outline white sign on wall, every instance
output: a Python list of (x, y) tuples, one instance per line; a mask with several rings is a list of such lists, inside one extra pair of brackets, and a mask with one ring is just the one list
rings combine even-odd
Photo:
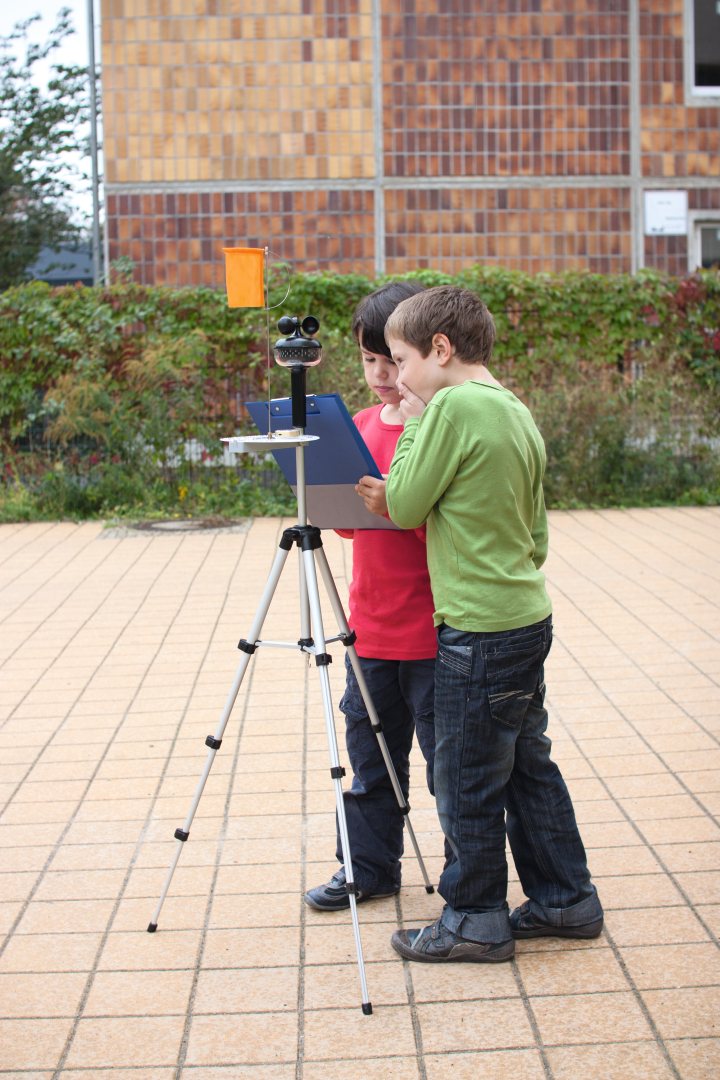
[(673, 190), (663, 191), (646, 191), (644, 195), (645, 201), (645, 235), (687, 235), (687, 225), (688, 195), (687, 191)]

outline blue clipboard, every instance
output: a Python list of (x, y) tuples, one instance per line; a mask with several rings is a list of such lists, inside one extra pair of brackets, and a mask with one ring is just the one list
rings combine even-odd
[[(372, 514), (353, 488), (364, 474), (380, 479), (382, 475), (339, 394), (308, 395), (306, 434), (318, 436), (318, 441), (308, 444), (305, 452), (308, 519), (320, 529), (350, 529), (399, 530), (389, 519)], [(290, 397), (271, 400), (272, 429), (286, 429), (292, 426)], [(295, 493), (297, 489), (295, 454), (293, 449), (271, 451), (277, 463)], [(246, 407), (260, 433), (268, 434), (268, 406), (266, 402), (246, 402)]]

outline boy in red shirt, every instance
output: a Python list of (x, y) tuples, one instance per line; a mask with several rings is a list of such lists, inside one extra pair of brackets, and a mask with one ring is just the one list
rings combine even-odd
[[(353, 575), (350, 590), (350, 625), (357, 635), (356, 649), (406, 800), (409, 787), (409, 757), (414, 730), (426, 761), (428, 787), (433, 794), (434, 730), (434, 674), (437, 646), (424, 528), (405, 530), (340, 530), (341, 536), (353, 539)], [(354, 776), (350, 790), (344, 796), (358, 903), (373, 896), (396, 894), (400, 890), (403, 843), (403, 819), (351, 665), (346, 657), (346, 690), (339, 707), (346, 717), (346, 744)], [(381, 402), (358, 413), (354, 419), (382, 474), (387, 474), (403, 427), (399, 411), (401, 396), (396, 387), (397, 371), (384, 338), (384, 325), (397, 304), (424, 289), (418, 282), (405, 281), (388, 284), (362, 300), (353, 317), (352, 332), (361, 350), (366, 380)], [(349, 906), (342, 866), (328, 883), (307, 891), (305, 901), (318, 910), (338, 910)], [(386, 516), (385, 481), (365, 476), (355, 489), (374, 513)], [(342, 861), (339, 838), (336, 855)]]

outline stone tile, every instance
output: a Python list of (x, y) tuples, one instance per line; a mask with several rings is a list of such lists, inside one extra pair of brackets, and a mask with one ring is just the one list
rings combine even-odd
[(690, 844), (720, 841), (720, 828), (708, 818), (699, 816), (690, 818), (683, 817), (676, 820), (672, 819), (665, 819), (654, 821), (644, 820), (639, 826), (648, 843), (654, 845), (677, 844)]
[[(361, 1075), (366, 1080), (419, 1080), (418, 1064), (416, 1057), (388, 1057), (384, 1058), (365, 1057), (342, 1062), (351, 1075)], [(336, 1062), (303, 1062), (303, 1080), (337, 1080), (338, 1068)], [(294, 1080), (295, 1074), (293, 1070), (292, 1076)]]
[(152, 935), (139, 930), (133, 933), (112, 932), (108, 935), (99, 962), (99, 970), (143, 970), (195, 968), (201, 937), (201, 931), (176, 931), (164, 929), (162, 923), (159, 930)]
[(19, 924), (17, 933), (21, 934), (70, 933), (78, 931), (87, 932), (105, 930), (112, 912), (114, 904), (112, 900), (95, 900), (44, 902), (33, 900), (28, 906)]
[(695, 873), (677, 873), (675, 877), (678, 883), (693, 904), (709, 904), (716, 900), (720, 894), (720, 870)]
[(694, 914), (686, 907), (673, 907), (638, 910), (614, 911), (606, 913), (606, 926), (618, 946), (646, 945), (658, 944), (667, 945), (688, 942), (701, 942), (709, 940), (707, 934)]
[(704, 1039), (685, 1039), (668, 1041), (667, 1046), (673, 1060), (678, 1068), (682, 1080), (715, 1080), (720, 1074), (720, 1038)]
[(269, 928), (260, 937), (255, 930), (235, 929), (211, 930), (207, 933), (203, 957), (203, 967), (209, 968), (218, 967), (282, 967), (299, 962), (300, 933), (298, 925), (287, 928)]
[(642, 996), (655, 1023), (662, 1037), (667, 1039), (686, 1038), (720, 1038), (720, 986), (715, 986), (643, 991)]
[(45, 874), (33, 899), (38, 901), (115, 899), (119, 893), (126, 873), (121, 869), (113, 871), (98, 870), (94, 871), (52, 871)]
[(6, 1018), (31, 1017), (35, 1018), (70, 1017), (74, 1016), (84, 990), (88, 976), (84, 973), (44, 973), (0, 974), (0, 1014)]
[(151, 1016), (184, 1015), (187, 1009), (193, 977), (192, 970), (179, 971), (146, 971), (120, 972), (98, 971), (94, 978), (83, 1012), (83, 1017), (106, 1016)]
[(184, 1016), (151, 1016), (153, 1017), (81, 1018), (67, 1058), (67, 1067), (87, 1070), (99, 1068), (125, 1068), (172, 1065), (176, 1062), (184, 1027)]
[(69, 1019), (0, 1019), (0, 1047), (2, 1051), (3, 1070), (21, 1069), (24, 1077), (27, 1070), (55, 1069), (59, 1061), (73, 1021)]
[[(299, 976), (299, 967), (278, 968), (274, 967), (267, 969), (257, 968), (204, 970), (199, 973), (193, 1007), (194, 1015), (229, 1013), (294, 1011), (297, 1007)], [(338, 988), (342, 986), (342, 975), (336, 968)]]
[(34, 872), (17, 872), (0, 873), (0, 902), (14, 902), (25, 901), (29, 896), (38, 878), (38, 874)]
[(9, 941), (0, 959), (0, 971), (36, 972), (89, 971), (93, 966), (102, 938), (102, 934), (69, 933), (71, 934), (50, 934), (14, 935)]
[(697, 905), (696, 910), (698, 914), (716, 937), (720, 937), (720, 903), (713, 905)]
[[(222, 865), (219, 869), (215, 887), (215, 895), (230, 894), (255, 894), (267, 888), (268, 870), (265, 864), (258, 865), (246, 864), (239, 866)], [(297, 896), (301, 891), (301, 866), (297, 863), (284, 863), (273, 867), (273, 883), (276, 893), (292, 893)]]
[(657, 772), (649, 775), (629, 776), (616, 776), (606, 778), (606, 782), (611, 792), (616, 798), (625, 799), (662, 796), (683, 795), (684, 791), (677, 779), (667, 772)]
[(706, 985), (720, 986), (720, 956), (714, 943), (704, 943), (669, 946), (658, 945), (634, 948), (622, 948), (621, 953), (635, 984), (639, 989), (672, 988)]
[(352, 1058), (357, 1055), (358, 1047), (366, 1043), (372, 1057), (380, 1057), (392, 1055), (411, 1056), (416, 1052), (410, 1010), (407, 1006), (387, 1007), (377, 1010), (370, 1019), (361, 1013), (359, 995), (356, 1006), (351, 1009), (327, 1009), (305, 1012), (305, 1059), (309, 1061)]
[(657, 859), (649, 848), (641, 847), (595, 849), (588, 853), (588, 864), (594, 876), (600, 878), (624, 875), (642, 875), (662, 873), (663, 871)]
[[(180, 930), (200, 929), (204, 925), (208, 901), (208, 895), (182, 896), (169, 895), (164, 903), (161, 915), (162, 925), (165, 929)], [(113, 922), (113, 930), (118, 931), (140, 930), (146, 928), (157, 902), (157, 897), (147, 898), (128, 897), (121, 900)]]
[(614, 877), (604, 877), (596, 883), (600, 893), (604, 910), (669, 906), (676, 906), (683, 903), (683, 897), (667, 874), (628, 875)]
[(656, 845), (655, 850), (667, 868), (672, 872), (685, 872), (705, 870), (716, 870), (720, 864), (720, 843), (682, 843), (667, 845)]
[(580, 994), (576, 996), (533, 997), (532, 1005), (542, 1040), (546, 1046), (572, 1044), (605, 1043), (611, 1031), (614, 1042), (647, 1040), (651, 1038), (651, 1030), (634, 995), (630, 991), (613, 993)]
[(460, 1001), (493, 998), (519, 998), (519, 994), (511, 966), (506, 964), (480, 966), (474, 965), (432, 965), (412, 964), (409, 969), (416, 1002)]
[(628, 985), (621, 968), (610, 949), (593, 950), (522, 955), (517, 962), (526, 992), (531, 998), (538, 995), (587, 994), (600, 992), (627, 991)]
[[(303, 900), (295, 893), (283, 893), (276, 894), (251, 894), (223, 895), (214, 897), (210, 914), (209, 926), (214, 929), (219, 928), (241, 926), (245, 928), (295, 925), (299, 918), (299, 907)], [(267, 877), (264, 884), (267, 888)]]
[(423, 1035), (424, 1052), (480, 1050), (534, 1046), (534, 1039), (523, 1004), (518, 1000), (452, 1002), (418, 1005), (417, 1009)]
[[(331, 926), (308, 926), (306, 932), (306, 963), (311, 964), (342, 963), (355, 962), (356, 956), (354, 940), (350, 920), (347, 915), (346, 919)], [(362, 937), (363, 954), (367, 961), (387, 961), (397, 957), (390, 944), (391, 935), (397, 927), (397, 922), (365, 924)]]
[[(161, 1067), (160, 1068), (138, 1069), (92, 1069), (93, 1080), (174, 1080), (176, 1073), (175, 1068)], [(88, 1080), (88, 1071), (81, 1069), (77, 1070), (73, 1069), (69, 1070), (63, 1069), (62, 1075), (64, 1080)]]
[(535, 1050), (515, 1050), (503, 1051), (488, 1051), (476, 1053), (425, 1055), (426, 1074), (429, 1080), (506, 1080), (511, 1077), (515, 1080), (544, 1080), (546, 1074), (539, 1052)]
[(297, 1046), (297, 1015), (271, 1012), (261, 1014), (262, 1023), (258, 1014), (234, 1014), (223, 1016), (199, 1016), (194, 1018), (191, 1027), (185, 1066), (220, 1064), (238, 1064), (295, 1062)]
[[(340, 965), (309, 965), (305, 967), (303, 979), (305, 1007), (314, 1010), (331, 1007), (352, 1008), (357, 1004), (359, 983), (357, 963)], [(408, 995), (403, 964), (394, 959), (386, 962), (365, 962), (366, 976), (370, 999), (375, 1006), (408, 1004)]]
[(638, 1043), (602, 1044), (596, 1046), (548, 1047), (546, 1051), (554, 1080), (642, 1080), (670, 1080), (673, 1074), (656, 1042), (652, 1040)]

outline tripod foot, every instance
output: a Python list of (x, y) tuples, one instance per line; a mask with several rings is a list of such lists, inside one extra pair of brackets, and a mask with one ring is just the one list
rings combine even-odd
[(362, 1003), (362, 1011), (364, 1015), (371, 1015), (373, 1011), (371, 1002)]
[(429, 886), (425, 886), (426, 893), (429, 894), (433, 894), (435, 890), (434, 891), (434, 886), (430, 885)]
[(154, 933), (157, 929), (158, 924), (153, 922), (150, 922), (147, 928), (147, 932), (150, 933)]

